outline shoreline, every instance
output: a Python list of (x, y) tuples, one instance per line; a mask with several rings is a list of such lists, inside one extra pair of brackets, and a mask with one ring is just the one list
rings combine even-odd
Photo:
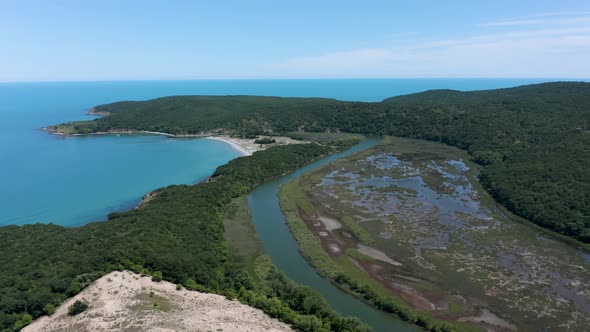
[(215, 140), (224, 142), (229, 145), (243, 156), (249, 156), (258, 150), (262, 150), (265, 148), (258, 148), (251, 146), (251, 144), (244, 139), (232, 138), (230, 136), (210, 134), (187, 134), (177, 135), (163, 132), (140, 130), (116, 130), (104, 132), (98, 132), (83, 134), (76, 133), (72, 134), (63, 133), (49, 127), (43, 127), (39, 129), (48, 132), (54, 135), (65, 137), (72, 136), (78, 137), (82, 136), (101, 135), (130, 135), (137, 134), (158, 135), (173, 138), (199, 138)]
[(254, 153), (248, 150), (238, 142), (235, 140), (229, 137), (217, 136), (207, 136), (202, 138), (206, 139), (220, 141), (230, 145), (233, 149), (237, 151), (243, 156), (249, 156), (253, 154)]
[(230, 136), (216, 133), (186, 134), (181, 134), (177, 135), (169, 133), (143, 130), (114, 130), (103, 132), (86, 133), (84, 134), (75, 133), (71, 134), (62, 132), (55, 129), (51, 127), (43, 127), (39, 129), (48, 132), (54, 135), (65, 137), (71, 136), (75, 137), (97, 135), (131, 135), (135, 134), (144, 135), (158, 135), (173, 138), (200, 138), (221, 141), (229, 145), (243, 156), (249, 156), (257, 151), (264, 150), (272, 146), (287, 144), (296, 144), (311, 143), (308, 141), (301, 141), (292, 139), (288, 137), (273, 137), (276, 139), (276, 143), (270, 144), (256, 144), (254, 139), (235, 138)]
[(122, 134), (127, 135), (138, 134), (142, 134), (159, 135), (174, 138), (192, 138), (207, 137), (210, 135), (204, 134), (184, 134), (178, 135), (162, 132), (151, 131), (141, 130), (115, 130), (103, 132), (96, 132), (80, 134), (81, 133), (66, 133), (58, 131), (49, 127), (43, 127), (38, 129), (55, 135), (67, 137), (70, 136), (79, 136), (102, 135), (115, 135)]

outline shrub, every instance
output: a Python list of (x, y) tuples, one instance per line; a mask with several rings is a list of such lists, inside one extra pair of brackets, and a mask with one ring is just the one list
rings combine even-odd
[(44, 313), (49, 316), (50, 316), (54, 314), (56, 310), (55, 306), (51, 304), (48, 304), (43, 307), (43, 309)]
[(32, 316), (28, 314), (24, 314), (19, 320), (14, 323), (13, 329), (16, 331), (20, 330), (21, 329), (32, 322)]
[(76, 300), (68, 309), (68, 315), (73, 316), (77, 315), (87, 310), (89, 306), (86, 302), (78, 300)]
[(163, 277), (163, 275), (161, 271), (155, 271), (152, 275), (152, 281), (157, 282), (158, 282), (162, 281)]
[(275, 139), (267, 138), (262, 138), (260, 139), (256, 139), (254, 142), (257, 144), (269, 144), (276, 143), (276, 141)]

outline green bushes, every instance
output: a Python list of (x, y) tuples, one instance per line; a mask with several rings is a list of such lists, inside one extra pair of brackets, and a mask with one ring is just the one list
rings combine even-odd
[(28, 325), (32, 322), (32, 316), (28, 314), (24, 314), (24, 315), (20, 317), (20, 319), (15, 322), (12, 328), (15, 331), (17, 331)]
[(372, 304), (376, 307), (385, 312), (391, 313), (395, 314), (404, 320), (418, 325), (429, 331), (456, 331), (457, 329), (453, 323), (437, 320), (426, 315), (413, 310), (403, 303), (389, 296), (383, 296), (378, 294), (367, 285), (363, 285), (344, 274), (340, 274), (333, 280), (340, 286), (348, 289), (355, 294), (361, 297), (366, 301)]
[(356, 318), (341, 317), (332, 310), (321, 296), (308, 287), (296, 284), (291, 281), (272, 264), (268, 256), (261, 256), (256, 261), (258, 276), (263, 282), (263, 290), (257, 293), (241, 290), (239, 298), (243, 301), (266, 312), (271, 316), (294, 325), (300, 331), (356, 331), (361, 332), (370, 330)]
[(158, 282), (162, 281), (163, 277), (162, 272), (160, 271), (156, 271), (152, 273), (152, 281), (157, 282)]
[(50, 316), (54, 314), (56, 312), (56, 308), (55, 306), (51, 304), (46, 304), (48, 305), (44, 306), (43, 311), (46, 315)]
[(77, 315), (87, 310), (89, 306), (88, 303), (84, 302), (85, 301), (76, 300), (68, 309), (68, 315), (73, 316)]
[(276, 141), (275, 139), (267, 138), (260, 138), (262, 139), (257, 139), (254, 141), (256, 144), (260, 144), (263, 145), (276, 143)]

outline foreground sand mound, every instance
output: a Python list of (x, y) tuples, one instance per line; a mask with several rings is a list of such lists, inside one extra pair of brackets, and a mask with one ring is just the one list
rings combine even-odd
[[(289, 326), (269, 317), (259, 310), (218, 295), (185, 290), (177, 290), (174, 284), (167, 282), (154, 282), (149, 278), (127, 271), (122, 272), (113, 272), (101, 278), (74, 297), (69, 299), (50, 317), (42, 317), (23, 329), (28, 332), (35, 331), (190, 331), (293, 331)], [(90, 306), (85, 312), (73, 317), (67, 314), (68, 308), (77, 300), (86, 300)]]

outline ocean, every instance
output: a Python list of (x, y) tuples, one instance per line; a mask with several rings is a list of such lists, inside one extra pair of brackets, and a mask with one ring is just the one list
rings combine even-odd
[(225, 143), (213, 140), (195, 139), (174, 139), (161, 136), (141, 135), (61, 137), (38, 130), (42, 127), (63, 122), (93, 118), (85, 113), (93, 106), (121, 100), (142, 100), (171, 95), (254, 95), (334, 98), (355, 101), (379, 101), (388, 97), (432, 89), (474, 90), (500, 88), (547, 81), (543, 79), (353, 79), (347, 80), (242, 80), (77, 82), (0, 83), (0, 226), (39, 223), (52, 223), (67, 226), (78, 226), (89, 222), (104, 220), (109, 213), (130, 209), (138, 203), (146, 192), (172, 184), (191, 184), (202, 180), (211, 174), (215, 168), (240, 155)]

